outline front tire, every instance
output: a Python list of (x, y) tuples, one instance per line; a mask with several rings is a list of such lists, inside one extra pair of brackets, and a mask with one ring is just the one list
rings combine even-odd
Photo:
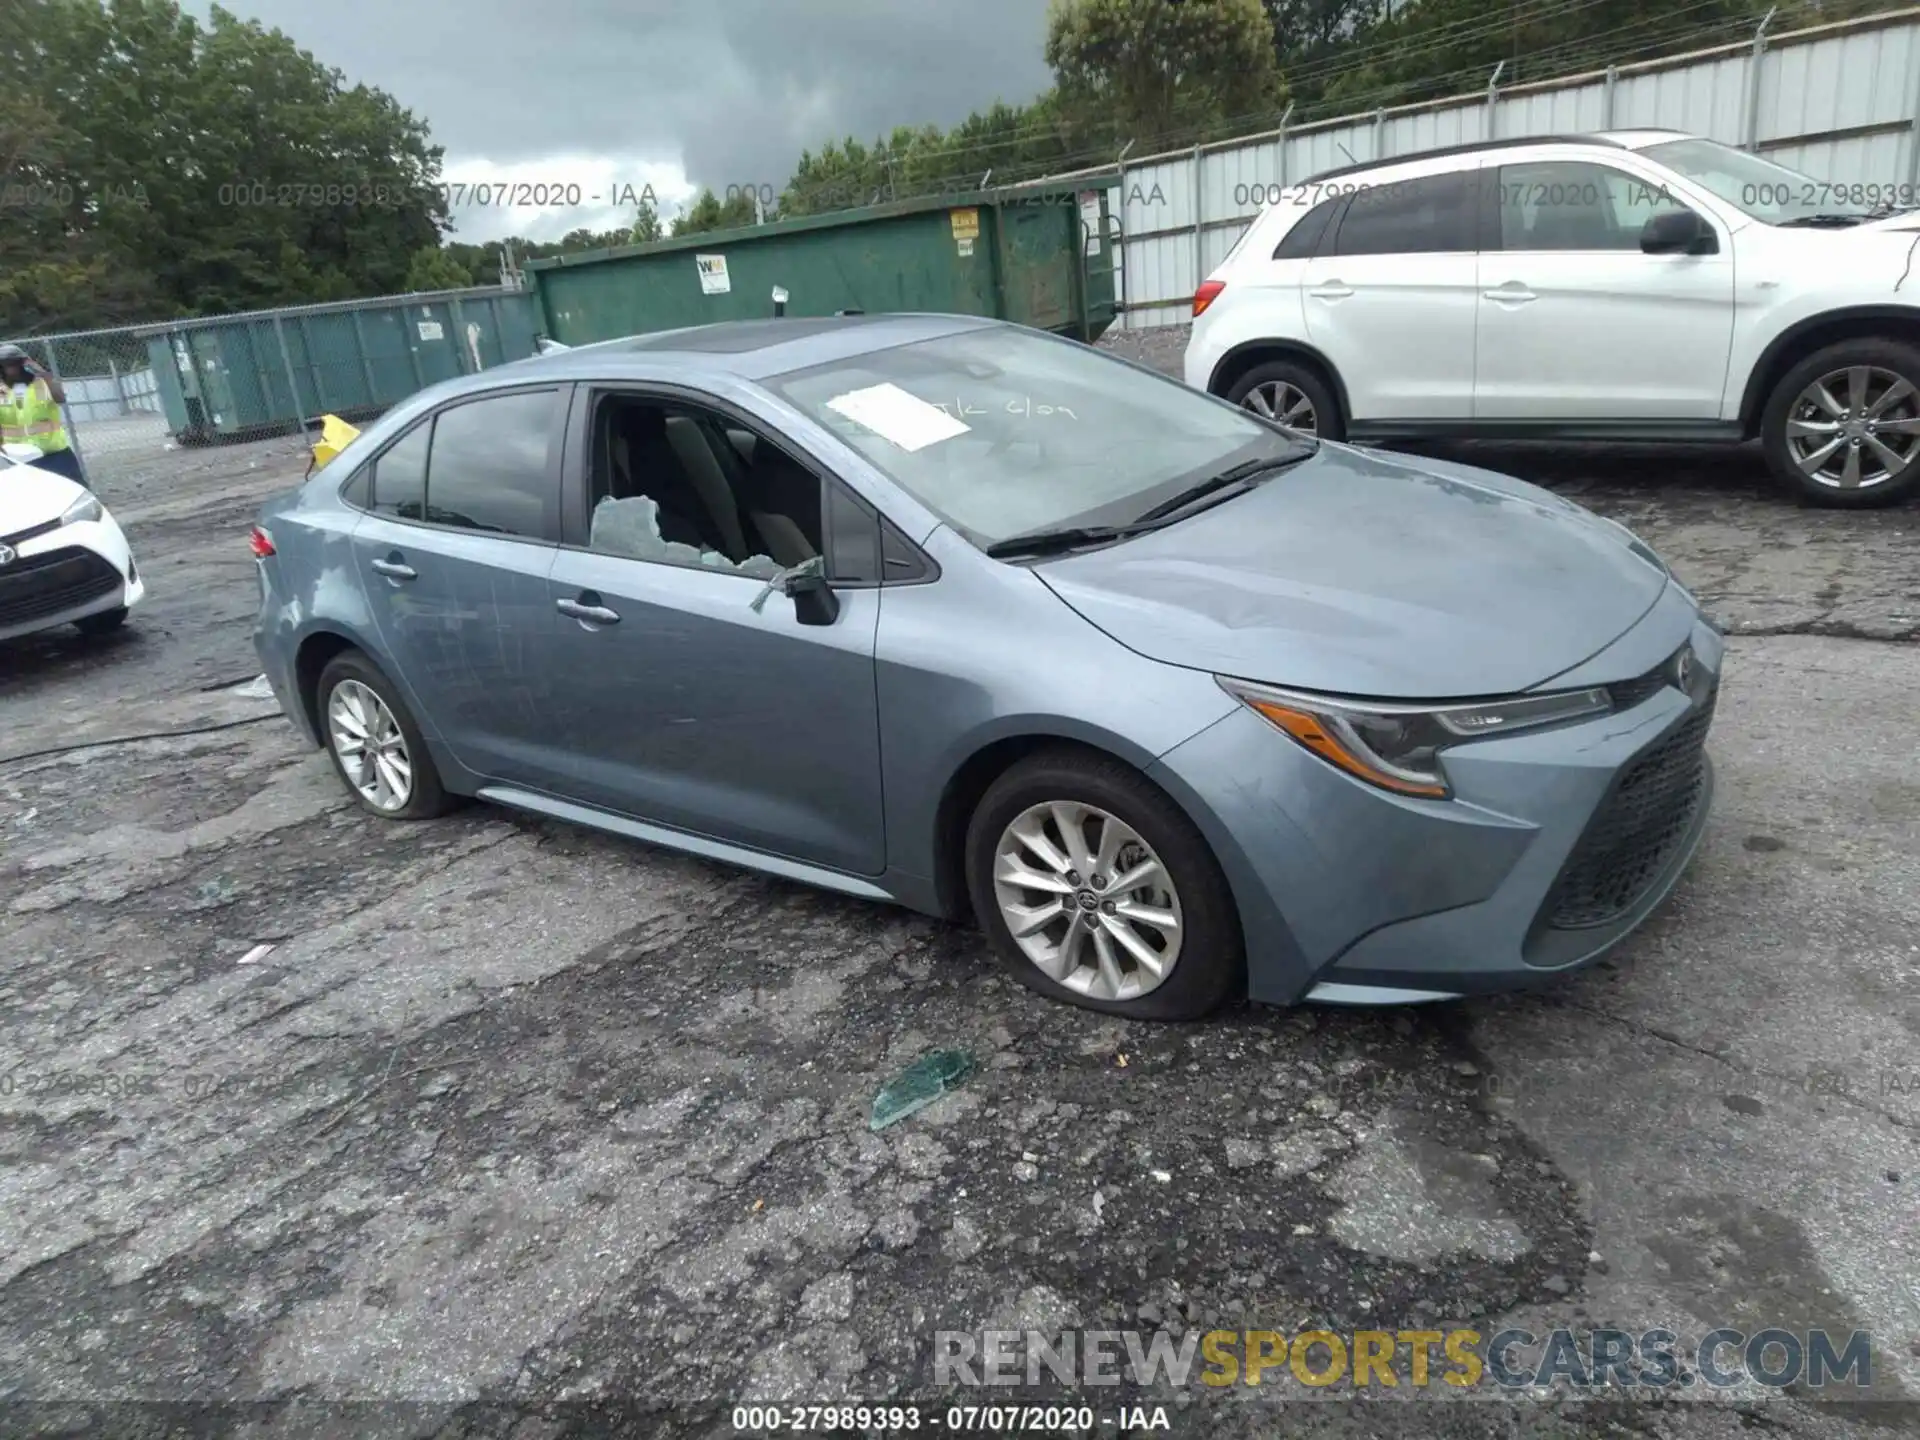
[(1763, 413), (1761, 432), (1766, 457), (1774, 476), (1811, 504), (1837, 508), (1864, 508), (1895, 503), (1920, 491), (1920, 349), (1894, 340), (1867, 338), (1839, 342), (1810, 355), (1791, 368), (1774, 388)]
[(1338, 398), (1316, 368), (1288, 358), (1260, 364), (1243, 375), (1230, 387), (1227, 398), (1233, 403), (1304, 434), (1335, 442), (1343, 440), (1347, 431)]
[(1109, 757), (1067, 748), (1035, 754), (1013, 766), (989, 787), (976, 808), (965, 841), (969, 897), (1000, 963), (1014, 979), (1052, 999), (1128, 1019), (1195, 1020), (1214, 1010), (1244, 983), (1243, 945), (1236, 907), (1223, 873), (1202, 835), (1175, 803), (1131, 767)]
[(334, 766), (362, 808), (383, 819), (410, 820), (434, 818), (452, 809), (454, 803), (445, 791), (421, 732), (387, 677), (361, 652), (347, 649), (335, 657), (324, 667), (315, 690), (321, 731)]

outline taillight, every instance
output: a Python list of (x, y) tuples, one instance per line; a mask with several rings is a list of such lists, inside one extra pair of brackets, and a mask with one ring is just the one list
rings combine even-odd
[(1225, 282), (1217, 280), (1207, 280), (1201, 284), (1194, 294), (1192, 305), (1192, 315), (1198, 317), (1225, 288)]
[(259, 526), (253, 526), (250, 531), (249, 540), (250, 549), (255, 558), (262, 559), (272, 556), (276, 553), (270, 533)]

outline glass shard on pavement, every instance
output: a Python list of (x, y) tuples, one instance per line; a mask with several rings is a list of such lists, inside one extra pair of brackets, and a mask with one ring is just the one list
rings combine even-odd
[(881, 1088), (874, 1099), (869, 1130), (879, 1131), (924, 1108), (942, 1095), (963, 1083), (975, 1068), (973, 1057), (965, 1051), (943, 1050), (929, 1053), (912, 1063)]

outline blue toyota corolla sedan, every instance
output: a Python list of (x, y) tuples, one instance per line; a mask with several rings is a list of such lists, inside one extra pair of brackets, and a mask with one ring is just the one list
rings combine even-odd
[(388, 413), (295, 492), (269, 503), (252, 538), (262, 589), (255, 644), (282, 707), (375, 815), (424, 819), (469, 796), (983, 926), (1007, 970), (1044, 995), (1124, 1016), (1191, 1019), (1238, 993), (1266, 1002), (1404, 1003), (1524, 986), (1594, 961), (1641, 923), (1677, 883), (1704, 829), (1713, 781), (1706, 751), (1724, 643), (1656, 555), (1625, 529), (1531, 485), (1470, 467), (1318, 442), (1077, 342), (973, 317), (898, 315), (720, 324), (576, 348), (433, 387)]

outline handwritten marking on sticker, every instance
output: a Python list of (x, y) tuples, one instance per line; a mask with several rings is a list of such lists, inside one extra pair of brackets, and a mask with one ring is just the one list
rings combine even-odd
[[(1077, 413), (1067, 406), (1037, 403), (1029, 396), (1021, 396), (1004, 401), (1005, 413), (1022, 417), (1062, 415), (1077, 421)], [(947, 415), (969, 416), (989, 413), (988, 409), (963, 399), (958, 399), (950, 404), (946, 402), (933, 402), (935, 407)]]
[(971, 428), (941, 409), (888, 382), (838, 395), (827, 402), (828, 408), (904, 450), (912, 452), (968, 432)]

